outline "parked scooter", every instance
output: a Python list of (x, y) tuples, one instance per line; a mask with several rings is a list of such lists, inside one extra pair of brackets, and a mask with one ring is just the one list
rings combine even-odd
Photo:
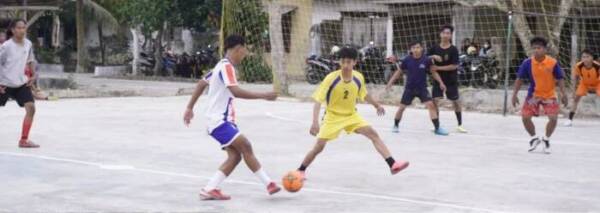
[(374, 46), (374, 42), (370, 42), (368, 46), (362, 48), (360, 52), (362, 56), (357, 66), (358, 68), (363, 74), (367, 83), (384, 84), (386, 83), (386, 79), (385, 74), (386, 66), (391, 65), (386, 60), (384, 52), (381, 48)]
[(140, 68), (141, 73), (145, 75), (149, 76), (154, 74), (153, 71), (156, 61), (151, 53), (144, 52), (140, 52), (139, 62)]
[(480, 56), (476, 54), (470, 54), (468, 55), (464, 55), (460, 57), (461, 61), (459, 68), (459, 77), (461, 85), (474, 87), (479, 88), (496, 88), (502, 80), (502, 75), (500, 75), (498, 68), (498, 61), (493, 58), (488, 57)]
[(191, 56), (185, 52), (181, 55), (176, 57), (177, 60), (176, 64), (175, 75), (180, 77), (189, 78), (193, 77), (193, 70), (194, 66), (193, 65), (193, 61)]
[(174, 76), (176, 69), (176, 62), (177, 60), (175, 55), (172, 51), (168, 51), (164, 53), (162, 57), (162, 63), (163, 67), (162, 68), (163, 74), (167, 76)]
[(337, 53), (340, 48), (334, 45), (331, 50), (331, 54), (327, 56), (319, 56), (314, 54), (310, 56), (305, 60), (306, 64), (306, 80), (311, 84), (317, 84), (323, 80), (327, 74), (340, 68), (340, 66), (337, 61)]
[(202, 76), (205, 72), (205, 71), (210, 69), (214, 67), (218, 62), (218, 58), (216, 57), (215, 52), (217, 51), (217, 47), (216, 46), (208, 45), (207, 47), (203, 48), (194, 55), (194, 59), (193, 59), (195, 67), (194, 72), (194, 76), (198, 78)]

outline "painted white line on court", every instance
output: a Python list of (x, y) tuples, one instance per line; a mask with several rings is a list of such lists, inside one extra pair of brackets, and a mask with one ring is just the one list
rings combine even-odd
[[(462, 134), (464, 133), (456, 133), (451, 135), (454, 136), (462, 137), (479, 138), (506, 141), (506, 140), (522, 142), (527, 141), (527, 138), (503, 137), (492, 136), (486, 135), (480, 135), (468, 133)], [(287, 121), (303, 124), (310, 125), (310, 122), (299, 121), (299, 120), (282, 116), (276, 115), (269, 112), (265, 112), (265, 115), (272, 118)], [(570, 145), (585, 146), (589, 146), (600, 147), (600, 143), (583, 143), (561, 142), (553, 142), (553, 144)], [(433, 134), (431, 131), (426, 131), (411, 129), (402, 129), (403, 132), (406, 132), (422, 134), (424, 133)], [(385, 129), (390, 127), (388, 127), (372, 125), (377, 128), (381, 128)]]
[[(138, 168), (128, 165), (109, 165), (100, 163), (71, 159), (46, 156), (21, 153), (7, 152), (0, 152), (0, 154), (10, 156), (35, 158), (45, 160), (69, 163), (96, 167), (101, 169), (114, 170), (125, 170), (136, 171), (146, 173), (180, 177), (204, 179), (209, 181), (210, 177), (190, 174), (164, 171), (149, 169)], [(362, 193), (346, 191), (338, 191), (322, 189), (308, 188), (304, 188), (301, 190), (306, 191), (320, 193), (359, 197), (384, 200), (397, 201), (422, 205), (431, 206), (435, 206), (456, 209), (480, 212), (489, 212), (498, 213), (507, 211), (503, 211), (453, 204), (446, 202), (427, 201), (390, 196), (366, 193)], [(262, 186), (262, 184), (255, 182), (228, 179), (226, 182), (247, 185), (257, 185)]]

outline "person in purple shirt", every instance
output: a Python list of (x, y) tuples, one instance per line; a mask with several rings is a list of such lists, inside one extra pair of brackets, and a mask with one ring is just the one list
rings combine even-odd
[(439, 83), (441, 89), (445, 91), (446, 87), (438, 73), (431, 69), (432, 59), (423, 54), (423, 44), (419, 41), (415, 41), (410, 44), (410, 50), (411, 54), (403, 59), (399, 69), (397, 69), (389, 81), (386, 87), (386, 91), (390, 91), (394, 83), (404, 72), (406, 75), (406, 79), (404, 91), (399, 108), (395, 116), (394, 125), (392, 131), (397, 133), (399, 130), (399, 124), (405, 109), (412, 103), (415, 98), (419, 98), (421, 102), (427, 107), (433, 124), (435, 128), (434, 133), (438, 135), (448, 135), (448, 132), (444, 129), (440, 127), (437, 111), (427, 87), (427, 74), (431, 73), (435, 81)]

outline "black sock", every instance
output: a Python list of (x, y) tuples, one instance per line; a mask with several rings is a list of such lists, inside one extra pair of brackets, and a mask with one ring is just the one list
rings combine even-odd
[(399, 119), (395, 119), (394, 122), (394, 126), (396, 127), (400, 126), (399, 125), (400, 120)]
[(460, 112), (455, 112), (457, 118), (458, 124), (460, 127), (462, 124), (462, 112), (458, 111)]
[(437, 119), (432, 119), (432, 123), (434, 124), (435, 130), (438, 130), (439, 128), (440, 123), (439, 125), (439, 119), (435, 118)]
[(392, 167), (395, 162), (396, 161), (392, 158), (394, 157), (389, 156), (391, 157), (386, 158), (385, 160), (390, 168)]
[(300, 171), (304, 171), (308, 168), (306, 166), (302, 165), (297, 169)]
[(572, 110), (569, 114), (569, 120), (573, 120), (574, 114), (575, 116), (575, 112), (573, 111)]

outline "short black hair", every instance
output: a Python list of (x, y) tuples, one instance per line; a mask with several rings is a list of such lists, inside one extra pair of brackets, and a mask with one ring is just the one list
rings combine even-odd
[(414, 40), (410, 42), (409, 41), (409, 46), (407, 47), (411, 48), (416, 45), (418, 44), (419, 45), (423, 46), (423, 42), (419, 39), (415, 40)]
[(547, 46), (548, 41), (544, 38), (539, 36), (537, 36), (535, 37), (530, 40), (530, 44), (531, 46), (536, 45), (540, 45), (544, 47), (548, 47)]
[(231, 35), (227, 36), (224, 42), (224, 50), (226, 51), (237, 46), (238, 45), (242, 45), (243, 47), (246, 43), (245, 39), (242, 36), (234, 34), (235, 35)]
[(355, 48), (348, 46), (344, 46), (339, 50), (338, 55), (340, 59), (351, 59), (356, 60), (358, 57), (358, 52)]
[(451, 25), (444, 25), (440, 28), (440, 32), (442, 32), (447, 29), (448, 29), (452, 32), (454, 32), (454, 27)]
[(21, 22), (26, 25), (27, 25), (27, 21), (19, 18), (20, 19), (15, 19), (11, 21), (8, 28), (6, 32), (6, 38), (9, 39), (13, 37), (13, 33), (12, 30), (17, 27), (17, 23)]
[(591, 57), (595, 59), (596, 57), (594, 53), (589, 49), (584, 49), (581, 51), (581, 55), (586, 54), (593, 56)]

